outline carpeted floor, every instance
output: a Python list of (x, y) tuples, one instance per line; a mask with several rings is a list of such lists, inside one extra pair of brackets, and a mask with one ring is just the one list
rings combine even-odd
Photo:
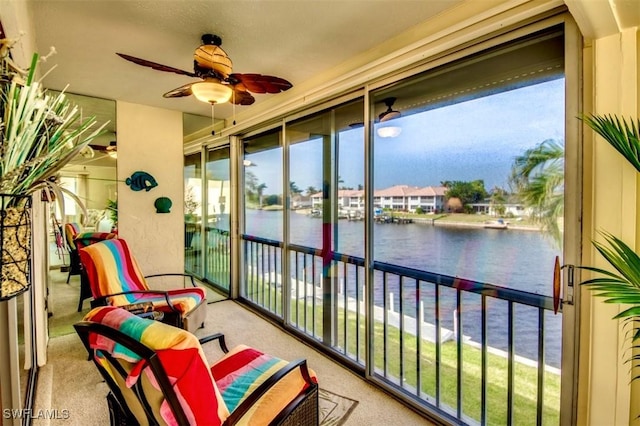
[[(351, 425), (388, 424), (419, 425), (431, 424), (425, 419), (341, 366), (333, 362), (315, 350), (279, 329), (242, 306), (232, 301), (222, 301), (208, 305), (206, 326), (195, 333), (199, 338), (217, 332), (223, 332), (230, 347), (243, 343), (284, 359), (306, 358), (310, 367), (314, 369), (318, 376), (323, 398), (321, 410), (324, 425)], [(71, 324), (80, 319), (89, 309), (89, 301), (85, 302), (83, 312), (77, 313), (79, 277), (72, 277), (69, 286), (64, 281), (67, 275), (58, 273), (52, 285), (53, 301), (53, 315), (50, 320), (50, 333), (52, 337), (49, 343), (49, 362), (40, 371), (35, 408), (64, 414), (55, 420), (35, 419), (34, 425), (43, 426), (51, 424), (80, 425), (109, 425), (106, 400), (107, 388), (92, 362), (86, 361), (86, 352)], [(221, 355), (215, 345), (204, 345), (207, 359), (214, 360)]]

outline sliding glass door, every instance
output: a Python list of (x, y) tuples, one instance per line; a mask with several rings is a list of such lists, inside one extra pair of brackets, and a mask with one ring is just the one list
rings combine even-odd
[(241, 297), (338, 358), (416, 408), (452, 423), (495, 424), (571, 424), (575, 309), (570, 278), (567, 271), (562, 300), (553, 284), (555, 265), (577, 263), (580, 245), (579, 194), (580, 147), (576, 136), (577, 72), (565, 64), (575, 62), (577, 39), (572, 29), (559, 21), (484, 41), (407, 73), (377, 81), (355, 95), (286, 119), (277, 127), (242, 138), (244, 194), (240, 242), (242, 273), (240, 288)]
[(369, 370), (373, 378), (430, 403), (439, 415), (480, 424), (558, 424), (560, 419), (563, 306), (553, 296), (554, 264), (564, 260), (565, 138), (565, 36), (561, 25), (488, 49), (371, 92), (373, 156), (373, 271), (371, 293), (374, 315)]
[(201, 152), (185, 156), (184, 173), (184, 214), (185, 240), (184, 244), (185, 250), (185, 271), (198, 276), (202, 276), (203, 256), (201, 245), (202, 209), (202, 179)]
[(364, 355), (364, 341), (359, 338), (365, 324), (362, 306), (364, 279), (362, 259), (364, 251), (364, 127), (362, 121), (364, 106), (362, 98), (327, 109), (311, 116), (287, 123), (285, 145), (288, 150), (288, 183), (290, 206), (288, 213), (288, 235), (287, 256), (291, 280), (288, 321), (293, 326), (321, 341), (326, 346), (353, 360), (362, 363)]
[(205, 219), (203, 223), (204, 237), (204, 248), (205, 254), (203, 275), (205, 279), (219, 289), (228, 294), (230, 286), (230, 257), (231, 249), (230, 226), (230, 214), (232, 199), (230, 172), (230, 150), (228, 146), (208, 150), (206, 154), (205, 173), (204, 179), (206, 191), (205, 196), (206, 202)]

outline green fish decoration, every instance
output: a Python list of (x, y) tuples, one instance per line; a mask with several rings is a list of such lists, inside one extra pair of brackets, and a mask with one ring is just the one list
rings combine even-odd
[(126, 179), (125, 182), (133, 191), (137, 191), (146, 190), (147, 192), (154, 188), (158, 186), (158, 184), (153, 176), (146, 172), (142, 171), (137, 171), (132, 174), (132, 176)]

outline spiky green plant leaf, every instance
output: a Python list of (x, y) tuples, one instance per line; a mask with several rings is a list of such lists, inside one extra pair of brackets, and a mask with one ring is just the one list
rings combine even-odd
[(640, 291), (640, 257), (624, 242), (610, 233), (601, 230), (605, 243), (595, 241), (591, 242), (597, 250), (618, 273), (609, 271), (600, 268), (584, 266), (580, 268), (597, 273), (601, 276), (581, 282), (586, 286), (598, 297), (603, 298), (606, 303), (631, 305), (615, 315), (613, 319), (622, 319), (629, 320), (632, 325), (632, 341), (640, 340)]
[(64, 92), (52, 96), (42, 89), (41, 84), (33, 79), (35, 64), (37, 64), (37, 55), (35, 55), (26, 84), (9, 74), (9, 67), (0, 67), (3, 74), (0, 79), (0, 192), (10, 194), (25, 194), (33, 192), (52, 177), (96, 137), (101, 134), (107, 122), (98, 127), (94, 117), (82, 118), (82, 111), (71, 103)]
[(640, 118), (635, 123), (631, 118), (628, 123), (626, 119), (608, 115), (590, 115), (581, 117), (584, 122), (601, 136), (608, 142), (621, 154), (640, 172), (640, 135), (639, 131), (640, 127)]
[[(590, 270), (604, 276), (586, 281), (582, 283), (595, 291), (596, 296), (604, 298), (606, 303), (617, 303), (631, 306), (617, 314), (614, 319), (624, 319), (626, 327), (631, 324), (631, 342), (640, 341), (640, 257), (622, 241), (609, 233), (603, 232), (607, 245), (596, 242), (593, 243), (596, 248), (615, 269), (619, 274), (592, 267), (583, 267), (583, 269)], [(620, 119), (611, 115), (592, 115), (580, 117), (585, 123), (601, 136), (631, 164), (640, 172), (640, 120), (627, 122), (624, 118)], [(626, 361), (632, 363), (632, 368), (640, 368), (640, 364), (633, 364), (633, 360), (640, 359), (636, 354)], [(632, 380), (640, 379), (640, 375), (633, 375)], [(636, 350), (640, 347), (632, 344), (632, 350)]]

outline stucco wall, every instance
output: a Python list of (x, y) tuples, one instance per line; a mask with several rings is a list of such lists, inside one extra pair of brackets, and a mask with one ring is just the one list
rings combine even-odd
[[(117, 101), (118, 164), (118, 226), (119, 236), (127, 241), (138, 262), (143, 274), (184, 272), (183, 183), (182, 113)], [(133, 191), (124, 181), (136, 171), (144, 171), (154, 177), (159, 185), (151, 190)], [(169, 197), (173, 203), (170, 213), (158, 214), (154, 206), (155, 200), (160, 197)]]

